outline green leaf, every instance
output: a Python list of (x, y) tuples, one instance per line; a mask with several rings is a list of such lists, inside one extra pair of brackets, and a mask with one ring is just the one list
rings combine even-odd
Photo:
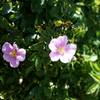
[(98, 58), (98, 56), (96, 55), (91, 55), (89, 60), (93, 62), (97, 60)]
[(4, 28), (8, 28), (9, 27), (9, 23), (5, 17), (1, 16), (0, 17), (0, 27)]
[(100, 66), (96, 63), (90, 63), (91, 69), (92, 67), (93, 72), (99, 72), (100, 74)]
[(100, 84), (100, 73), (97, 73), (91, 72), (90, 75), (96, 82)]
[(96, 92), (98, 88), (99, 89), (100, 88), (100, 84), (96, 83), (95, 83), (91, 85), (87, 91), (87, 94), (92, 94)]

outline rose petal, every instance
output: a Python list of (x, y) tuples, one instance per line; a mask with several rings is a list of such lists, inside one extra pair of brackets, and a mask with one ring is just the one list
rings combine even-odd
[(59, 53), (55, 52), (51, 52), (49, 55), (51, 59), (51, 61), (58, 61), (60, 57)]
[(69, 44), (68, 43), (66, 52), (71, 55), (74, 56), (75, 53), (77, 48), (76, 44), (71, 44), (73, 43)]
[(59, 36), (58, 38), (52, 39), (49, 45), (49, 49), (54, 52), (58, 51), (57, 50), (57, 48), (65, 46), (67, 44), (68, 40), (67, 36)]
[(16, 59), (20, 61), (24, 61), (26, 57), (26, 50), (21, 48), (21, 49), (18, 50), (17, 53)]
[(7, 54), (3, 54), (3, 57), (5, 61), (10, 62), (10, 61), (12, 58)]
[(19, 65), (19, 61), (15, 59), (12, 59), (10, 62), (10, 66), (13, 68), (17, 68)]
[(67, 36), (63, 35), (65, 36), (59, 36), (57, 39), (56, 47), (60, 47), (58, 46), (62, 47), (66, 45), (68, 41), (68, 40)]
[(66, 63), (70, 62), (73, 58), (76, 51), (76, 45), (74, 44), (68, 44), (66, 48), (66, 50), (64, 54), (64, 55), (61, 56), (60, 59), (61, 62)]
[(60, 57), (60, 61), (63, 63), (69, 63), (71, 60), (72, 59), (71, 56), (70, 57), (68, 53), (67, 53), (65, 54), (64, 55)]
[(20, 55), (21, 54), (26, 55), (26, 50), (22, 48), (20, 49), (16, 52)]
[(55, 44), (57, 40), (58, 39), (52, 39), (49, 44), (49, 48), (51, 51), (56, 52), (57, 48), (56, 48)]
[(2, 52), (8, 54), (13, 50), (13, 46), (9, 43), (7, 42), (6, 41), (2, 47)]

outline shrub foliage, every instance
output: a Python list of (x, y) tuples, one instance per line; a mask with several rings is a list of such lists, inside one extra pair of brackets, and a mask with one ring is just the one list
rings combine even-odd
[[(98, 0), (0, 0), (0, 52), (3, 44), (7, 41), (11, 43), (16, 42), (18, 46), (24, 48), (27, 52), (27, 56), (25, 61), (21, 63), (19, 67), (15, 69), (10, 67), (8, 63), (4, 61), (2, 51), (0, 54), (0, 99), (9, 100), (100, 100), (100, 48), (100, 1)], [(70, 42), (77, 44), (77, 51), (74, 59), (71, 63), (64, 64), (59, 61), (55, 62), (52, 62), (49, 57), (50, 49), (49, 51), (48, 45), (52, 38), (55, 38), (63, 35), (67, 35)]]

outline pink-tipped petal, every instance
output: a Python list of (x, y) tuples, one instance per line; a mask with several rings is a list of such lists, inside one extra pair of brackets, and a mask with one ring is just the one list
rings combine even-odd
[(17, 68), (19, 65), (19, 61), (15, 59), (14, 59), (10, 61), (10, 66), (13, 68)]
[(26, 50), (24, 49), (20, 49), (17, 51), (17, 55), (16, 59), (20, 61), (24, 61), (26, 57)]
[(49, 54), (51, 61), (58, 61), (60, 57), (60, 55), (56, 52), (52, 52)]
[(54, 52), (58, 49), (56, 48), (55, 44), (57, 40), (56, 39), (52, 39), (49, 44), (49, 49)]
[(2, 47), (2, 52), (8, 54), (13, 50), (13, 47), (10, 43), (6, 42), (5, 42)]

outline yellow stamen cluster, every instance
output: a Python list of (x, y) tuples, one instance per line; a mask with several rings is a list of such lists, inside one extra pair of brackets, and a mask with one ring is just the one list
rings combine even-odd
[(16, 50), (14, 50), (10, 52), (10, 56), (12, 57), (16, 57)]
[(65, 51), (64, 48), (59, 48), (58, 51), (61, 55), (63, 55)]

